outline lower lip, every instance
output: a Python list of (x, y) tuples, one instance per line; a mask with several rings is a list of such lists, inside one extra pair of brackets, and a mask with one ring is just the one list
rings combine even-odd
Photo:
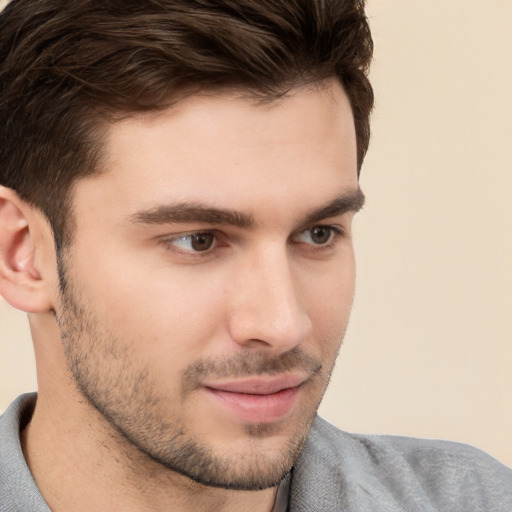
[(224, 406), (234, 412), (239, 419), (245, 422), (254, 423), (269, 423), (281, 419), (289, 413), (297, 401), (300, 387), (294, 387), (285, 389), (275, 393), (265, 395), (249, 394), (224, 391), (211, 388), (204, 388), (211, 396), (219, 401)]

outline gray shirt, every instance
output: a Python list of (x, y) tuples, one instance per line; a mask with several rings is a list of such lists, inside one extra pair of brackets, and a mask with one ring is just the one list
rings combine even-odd
[[(443, 441), (423, 440), (402, 437), (347, 434), (317, 417), (314, 423), (305, 446), (293, 470), (290, 492), (290, 512), (338, 512), (342, 511), (361, 512), (512, 512), (512, 472), (493, 458), (477, 449), (465, 445)], [(49, 508), (44, 501), (25, 461), (20, 442), (20, 430), (31, 417), (35, 401), (35, 394), (20, 396), (0, 418), (0, 512), (48, 512)]]

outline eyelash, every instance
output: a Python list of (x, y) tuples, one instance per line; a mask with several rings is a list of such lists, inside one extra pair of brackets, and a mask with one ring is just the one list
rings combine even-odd
[[(171, 237), (163, 239), (163, 243), (168, 249), (190, 257), (205, 257), (209, 255), (221, 244), (219, 235), (214, 231), (204, 230)], [(305, 233), (310, 232), (316, 228), (320, 228), (329, 230), (329, 238), (326, 243), (316, 244), (306, 244), (311, 246), (311, 250), (318, 252), (332, 248), (341, 239), (346, 238), (346, 234), (344, 229), (338, 226), (318, 224), (304, 230), (293, 236), (292, 240)], [(181, 240), (190, 240), (194, 237), (205, 236), (209, 236), (213, 236), (212, 245), (203, 251), (185, 249), (181, 249), (175, 243)], [(294, 243), (299, 244), (302, 242), (295, 242)]]

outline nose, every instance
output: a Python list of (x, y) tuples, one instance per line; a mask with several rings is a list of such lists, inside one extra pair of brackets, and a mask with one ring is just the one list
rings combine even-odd
[(300, 273), (293, 266), (285, 248), (267, 246), (253, 255), (237, 268), (235, 278), (231, 281), (232, 285), (230, 296), (229, 325), (229, 332), (232, 339), (241, 346), (263, 349), (275, 355), (285, 352), (301, 344), (312, 331), (312, 323), (307, 310), (305, 299), (301, 294)]

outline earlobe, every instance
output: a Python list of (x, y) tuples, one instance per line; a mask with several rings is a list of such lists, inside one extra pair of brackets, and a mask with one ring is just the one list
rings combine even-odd
[(31, 229), (29, 212), (31, 208), (19, 198), (15, 192), (5, 187), (0, 187), (0, 293), (6, 301), (16, 308), (29, 313), (42, 313), (52, 308), (47, 291), (48, 287), (36, 265), (36, 247)]

